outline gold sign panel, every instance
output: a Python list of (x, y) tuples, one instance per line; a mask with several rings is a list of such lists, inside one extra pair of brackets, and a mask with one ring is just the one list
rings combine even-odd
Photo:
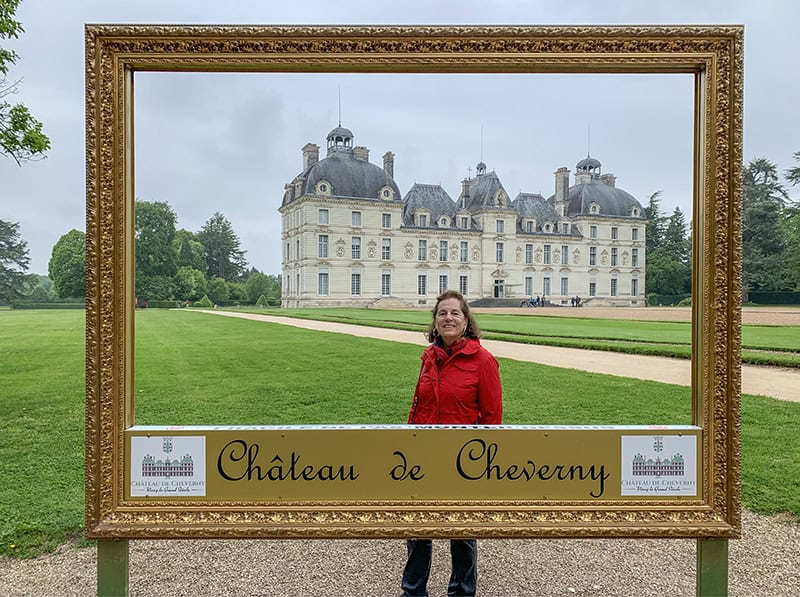
[(393, 426), (387, 427), (329, 427), (197, 428), (133, 427), (126, 435), (128, 452), (126, 498), (145, 500), (259, 501), (276, 504), (301, 501), (329, 502), (408, 501), (511, 500), (515, 501), (582, 500), (591, 502), (627, 499), (700, 499), (701, 486), (698, 448), (702, 434), (698, 427), (424, 427)]

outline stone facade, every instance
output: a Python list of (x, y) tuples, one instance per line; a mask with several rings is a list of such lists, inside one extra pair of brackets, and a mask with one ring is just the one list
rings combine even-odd
[(403, 197), (394, 180), (394, 153), (384, 153), (383, 168), (369, 162), (369, 149), (353, 145), (353, 133), (339, 125), (327, 137), (327, 157), (319, 160), (319, 147), (311, 142), (302, 148), (303, 171), (286, 185), (280, 212), (282, 219), (282, 307), (431, 307), (443, 289), (458, 289), (471, 302), (484, 298), (521, 300), (536, 295), (550, 303), (570, 306), (573, 296), (590, 305), (645, 306), (645, 213), (639, 201), (616, 186), (615, 176), (601, 173), (601, 163), (589, 156), (576, 164), (574, 185), (569, 186), (570, 171), (564, 167), (555, 170), (554, 194), (546, 199), (538, 194), (520, 193), (511, 201), (496, 173), (479, 162), (475, 176), (463, 179), (459, 197), (454, 201), (440, 185), (416, 184)]

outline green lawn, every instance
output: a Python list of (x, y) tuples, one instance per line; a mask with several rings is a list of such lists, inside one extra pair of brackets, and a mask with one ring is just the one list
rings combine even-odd
[[(420, 347), (185, 311), (150, 310), (136, 313), (136, 423), (141, 424), (201, 424), (404, 423), (419, 365)], [(83, 522), (84, 392), (84, 312), (0, 310), (0, 511), (0, 554), (27, 557), (47, 551), (81, 530)], [(689, 388), (548, 367), (501, 359), (506, 424), (689, 424)], [(800, 444), (794, 436), (800, 425), (800, 404), (745, 395), (743, 409), (743, 501), (749, 509), (767, 513), (787, 512), (800, 517)], [(479, 316), (481, 326), (493, 325), (488, 316)]]
[[(524, 316), (480, 313), (480, 326), (486, 338), (524, 343), (582, 348), (685, 358), (691, 358), (691, 324), (686, 322), (636, 321), (567, 317), (547, 315), (547, 310), (524, 310)], [(745, 325), (742, 332), (742, 359), (745, 363), (794, 367), (800, 367), (800, 326)], [(247, 308), (242, 310), (269, 314), (411, 330), (424, 330), (430, 320), (430, 313), (426, 310), (325, 309), (302, 309), (290, 310)]]

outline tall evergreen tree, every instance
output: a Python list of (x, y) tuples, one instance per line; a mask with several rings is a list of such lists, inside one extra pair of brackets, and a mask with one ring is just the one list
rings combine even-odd
[(661, 245), (666, 229), (666, 218), (660, 212), (659, 205), (662, 192), (660, 189), (649, 196), (648, 206), (644, 210), (648, 221), (645, 229), (646, 243), (646, 253), (649, 254)]
[(216, 212), (204, 225), (196, 237), (204, 245), (207, 267), (206, 275), (210, 282), (215, 276), (231, 282), (237, 280), (246, 268), (245, 251), (241, 249), (239, 238), (235, 233), (231, 224), (221, 212)]
[(785, 242), (780, 228), (784, 210), (784, 203), (789, 199), (786, 190), (780, 182), (775, 164), (764, 158), (755, 158), (745, 167), (743, 185), (743, 283), (745, 291), (754, 290), (774, 291), (787, 289), (790, 285), (785, 276), (784, 261)]
[(8, 302), (21, 296), (25, 284), (26, 274), (30, 261), (27, 242), (22, 239), (19, 230), (19, 223), (12, 223), (0, 219), (0, 302)]

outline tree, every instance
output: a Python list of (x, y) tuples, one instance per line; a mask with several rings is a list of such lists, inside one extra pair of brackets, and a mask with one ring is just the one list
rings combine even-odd
[(214, 304), (219, 304), (220, 302), (228, 300), (229, 296), (229, 290), (227, 282), (223, 279), (218, 277), (213, 277), (208, 284), (208, 296)]
[[(7, 77), (9, 66), (16, 62), (18, 55), (13, 51), (0, 47), (0, 154), (12, 157), (20, 165), (26, 161), (42, 157), (50, 147), (50, 140), (42, 131), (42, 123), (33, 118), (27, 107), (19, 103), (13, 105), (4, 99), (16, 93), (21, 80), (9, 81)], [(20, 0), (0, 0), (0, 40), (17, 38), (24, 30), (20, 22), (15, 20), (14, 16)]]
[(679, 207), (676, 207), (673, 213), (668, 220), (661, 247), (669, 255), (679, 262), (688, 265), (690, 249), (686, 221)]
[(183, 267), (187, 267), (205, 272), (207, 266), (205, 259), (205, 248), (197, 239), (196, 234), (184, 229), (180, 229), (176, 231), (173, 241), (173, 245), (176, 255), (176, 264), (178, 268)]
[(207, 293), (207, 283), (205, 275), (202, 271), (194, 269), (190, 267), (180, 267), (175, 277), (174, 288), (175, 297), (179, 300), (189, 300), (193, 302), (197, 300)]
[(788, 199), (785, 188), (779, 183), (776, 165), (765, 158), (755, 158), (745, 167), (743, 185), (743, 284), (745, 291), (752, 290), (778, 291), (787, 289), (790, 283), (785, 279), (784, 260), (785, 241), (780, 229), (785, 203)]
[(175, 234), (176, 215), (167, 202), (150, 202), (137, 200), (135, 210), (135, 235), (136, 297), (147, 300), (158, 299), (165, 300), (171, 298), (174, 279), (177, 271), (176, 255), (172, 245)]
[(648, 221), (645, 228), (646, 244), (645, 249), (647, 254), (653, 252), (662, 242), (666, 226), (666, 218), (660, 214), (659, 208), (661, 192), (663, 191), (659, 190), (650, 195), (648, 205), (644, 210)]
[(53, 283), (56, 294), (59, 298), (83, 298), (85, 294), (85, 234), (81, 231), (74, 229), (62, 236), (53, 247), (50, 260), (48, 264), (48, 274)]
[(26, 243), (21, 237), (19, 231), (19, 223), (11, 223), (0, 219), (0, 302), (6, 303), (21, 297), (26, 278), (25, 272), (27, 271), (30, 262), (29, 251)]
[(256, 302), (261, 295), (268, 296), (271, 288), (271, 281), (266, 275), (260, 272), (255, 272), (250, 275), (245, 284), (246, 288), (247, 300), (251, 302)]
[(220, 212), (216, 212), (204, 225), (196, 238), (205, 246), (205, 253), (208, 277), (218, 277), (228, 281), (235, 281), (246, 268), (246, 262), (244, 256), (245, 251), (241, 249), (239, 239), (233, 230), (232, 225)]
[(794, 160), (799, 164), (795, 166), (786, 170), (785, 175), (787, 180), (793, 186), (800, 183), (800, 151), (793, 153)]

